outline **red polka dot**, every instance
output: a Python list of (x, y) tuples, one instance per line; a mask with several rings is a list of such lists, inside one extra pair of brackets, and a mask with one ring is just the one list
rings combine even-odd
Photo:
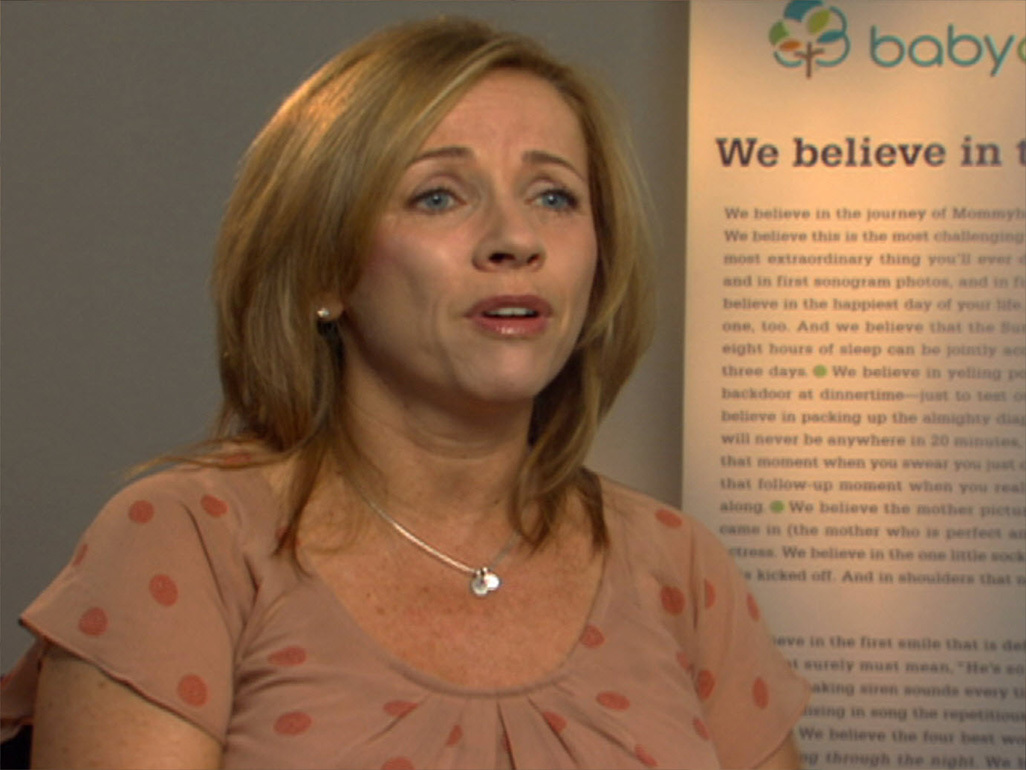
[(172, 578), (164, 574), (156, 574), (151, 580), (149, 584), (149, 590), (154, 599), (160, 604), (166, 606), (172, 606), (178, 601), (178, 590), (177, 586)]
[(98, 607), (93, 607), (82, 614), (78, 622), (78, 628), (83, 633), (92, 636), (98, 636), (103, 634), (107, 630), (108, 624), (108, 617), (105, 611)]
[(761, 615), (759, 607), (753, 595), (748, 594), (746, 602), (749, 615), (755, 620), (758, 621)]
[(399, 717), (403, 717), (417, 708), (418, 704), (413, 702), (397, 700), (386, 703), (383, 708), (386, 713), (392, 716)]
[(693, 665), (685, 652), (681, 651), (676, 652), (676, 658), (680, 666), (686, 670), (690, 671), (693, 667)]
[(762, 709), (766, 708), (769, 702), (769, 691), (766, 683), (761, 677), (757, 677), (753, 684), (752, 691), (754, 701), (758, 708)]
[(705, 740), (709, 740), (710, 735), (707, 727), (701, 718), (695, 717), (693, 720), (693, 728), (698, 735)]
[(709, 670), (704, 669), (698, 673), (695, 681), (696, 689), (698, 695), (701, 700), (705, 700), (710, 697), (715, 687), (715, 677)]
[(307, 658), (307, 654), (304, 648), (297, 646), (288, 646), (274, 652), (268, 656), (268, 661), (274, 665), (283, 666), (290, 666), (299, 665), (305, 662)]
[(671, 510), (665, 509), (661, 509), (655, 512), (656, 518), (664, 525), (671, 528), (678, 528), (682, 526), (683, 520), (681, 516)]
[(215, 517), (219, 517), (227, 513), (228, 509), (227, 503), (217, 497), (210, 495), (204, 495), (201, 500), (201, 505), (208, 514)]
[(707, 610), (715, 604), (716, 598), (716, 590), (714, 586), (707, 578), (704, 582), (704, 605)]
[(133, 503), (129, 508), (128, 515), (131, 521), (141, 524), (147, 523), (153, 518), (155, 511), (154, 507), (149, 501), (141, 500)]
[(405, 757), (393, 757), (388, 760), (381, 766), (382, 770), (414, 770), (414, 766), (411, 760)]
[(274, 724), (274, 729), (279, 735), (292, 736), (298, 735), (306, 731), (312, 724), (312, 719), (307, 713), (300, 711), (293, 711), (284, 713), (278, 717)]
[(78, 548), (71, 562), (71, 566), (76, 567), (80, 565), (84, 560), (88, 551), (88, 543), (83, 543)]
[(557, 733), (561, 733), (567, 726), (567, 720), (559, 714), (549, 711), (543, 712), (544, 719), (552, 730)]
[(594, 625), (588, 624), (583, 630), (580, 639), (580, 643), (584, 646), (590, 648), (595, 648), (601, 646), (605, 640), (604, 634)]
[(189, 705), (196, 707), (202, 706), (208, 701), (208, 689), (204, 680), (196, 675), (190, 674), (180, 678), (177, 688), (177, 693), (180, 699)]
[(646, 749), (640, 745), (635, 746), (635, 754), (640, 761), (647, 767), (657, 767), (658, 763)]
[(620, 693), (611, 691), (605, 691), (598, 694), (596, 699), (600, 705), (613, 710), (625, 710), (629, 708), (630, 702), (626, 696)]
[(457, 724), (453, 726), (446, 741), (445, 745), (448, 747), (454, 746), (462, 740), (463, 732), (461, 726)]
[(660, 597), (663, 608), (669, 613), (675, 615), (681, 614), (685, 608), (686, 602), (684, 593), (678, 588), (671, 586), (664, 586), (661, 590)]

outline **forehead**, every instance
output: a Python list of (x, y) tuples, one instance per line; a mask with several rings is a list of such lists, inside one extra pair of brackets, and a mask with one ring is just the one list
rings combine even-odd
[(533, 74), (511, 70), (498, 70), (485, 75), (463, 94), (435, 128), (424, 143), (423, 150), (446, 146), (467, 146), (473, 150), (477, 145), (514, 150), (544, 150), (558, 153), (573, 163), (583, 172), (587, 167), (587, 147), (580, 120), (561, 93), (549, 82)]

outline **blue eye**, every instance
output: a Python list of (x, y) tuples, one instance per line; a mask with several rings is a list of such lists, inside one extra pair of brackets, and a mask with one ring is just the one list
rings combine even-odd
[(457, 202), (456, 196), (450, 191), (443, 188), (434, 188), (414, 196), (410, 204), (415, 208), (431, 213), (436, 213), (443, 212), (453, 207)]
[(569, 211), (576, 210), (579, 206), (579, 201), (576, 195), (567, 190), (556, 188), (545, 191), (539, 195), (537, 199), (540, 205), (546, 208), (557, 211)]

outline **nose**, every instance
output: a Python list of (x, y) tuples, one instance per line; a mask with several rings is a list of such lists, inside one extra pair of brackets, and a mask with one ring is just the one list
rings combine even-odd
[(541, 267), (545, 259), (544, 245), (531, 218), (530, 213), (514, 202), (501, 203), (496, 202), (489, 211), (484, 233), (475, 250), (473, 261), (477, 269), (491, 271)]

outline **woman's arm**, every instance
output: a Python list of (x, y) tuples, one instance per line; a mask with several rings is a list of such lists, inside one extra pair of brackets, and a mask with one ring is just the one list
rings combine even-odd
[(801, 766), (801, 757), (792, 733), (785, 740), (774, 753), (757, 766), (756, 770), (799, 770)]
[(51, 648), (44, 658), (39, 680), (34, 723), (32, 758), (32, 767), (73, 768), (219, 768), (221, 763), (221, 746), (211, 735), (167, 710), (147, 700), (130, 688), (115, 681), (94, 666), (59, 648)]

